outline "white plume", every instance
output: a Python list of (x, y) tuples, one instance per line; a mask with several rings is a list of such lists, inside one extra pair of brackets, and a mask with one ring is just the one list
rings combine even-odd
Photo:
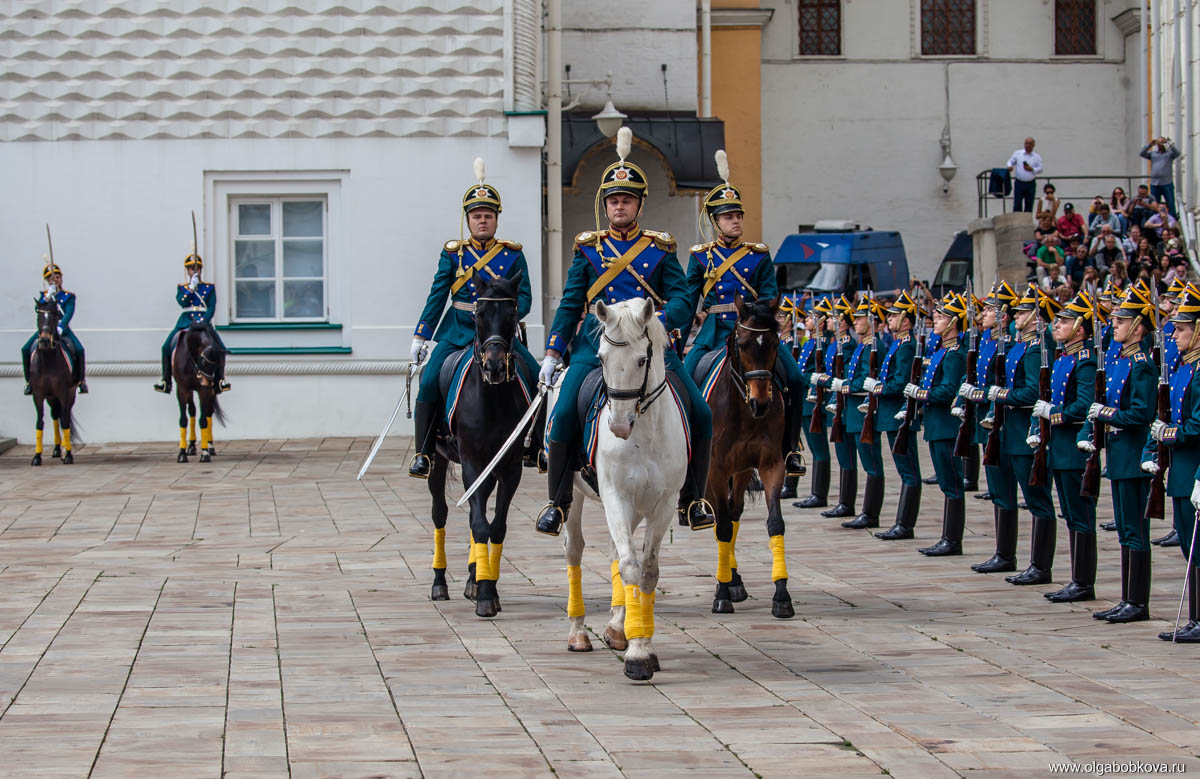
[(616, 146), (617, 153), (620, 161), (624, 162), (630, 153), (632, 145), (632, 131), (627, 127), (621, 127), (617, 133)]
[(474, 161), (474, 172), (477, 179), (478, 183), (483, 184), (485, 177), (485, 164), (483, 158), (477, 156)]
[(718, 150), (715, 154), (715, 158), (718, 174), (722, 181), (728, 185), (730, 178), (730, 173), (727, 155), (724, 150)]

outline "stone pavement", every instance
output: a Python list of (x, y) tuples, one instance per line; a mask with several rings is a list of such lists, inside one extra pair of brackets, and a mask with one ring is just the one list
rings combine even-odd
[[(467, 550), (464, 514), (453, 511), (448, 531), (452, 601), (430, 603), (432, 528), (425, 484), (404, 476), (404, 440), (391, 442), (363, 483), (353, 479), (370, 442), (364, 439), (222, 442), (212, 464), (176, 464), (171, 444), (83, 446), (74, 466), (28, 467), (29, 446), (0, 455), (0, 774), (16, 776), (603, 776), (636, 775), (973, 777), (1048, 773), (1051, 763), (1136, 760), (1200, 766), (1200, 647), (1168, 645), (1154, 637), (1174, 619), (1183, 569), (1178, 549), (1156, 551), (1152, 622), (1115, 627), (1089, 618), (1095, 604), (1052, 606), (1041, 597), (1044, 587), (1017, 588), (966, 567), (992, 553), (990, 504), (968, 499), (967, 556), (934, 560), (915, 553), (940, 531), (941, 495), (927, 486), (917, 541), (885, 543), (789, 505), (787, 543), (795, 620), (770, 618), (770, 566), (761, 503), (750, 507), (736, 553), (751, 596), (732, 616), (710, 614), (716, 548), (710, 534), (676, 530), (665, 544), (656, 642), (663, 669), (648, 685), (625, 680), (619, 659), (596, 638), (592, 654), (567, 654), (566, 573), (559, 542), (533, 533), (530, 518), (543, 501), (544, 478), (529, 473), (514, 506), (499, 584), (505, 610), (494, 620), (479, 620), (460, 592)], [(592, 631), (603, 631), (610, 596), (603, 517), (593, 505), (584, 517), (591, 543), (584, 559), (584, 593)], [(1099, 592), (1108, 599), (1118, 592), (1116, 537), (1102, 533)], [(1060, 531), (1057, 579), (1066, 576), (1065, 529)], [(897, 481), (892, 476), (884, 515), (894, 512)], [(1020, 555), (1027, 554), (1027, 514)]]

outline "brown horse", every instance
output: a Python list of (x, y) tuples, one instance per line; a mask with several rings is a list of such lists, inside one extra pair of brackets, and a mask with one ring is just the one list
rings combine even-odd
[(38, 332), (37, 345), (31, 357), (29, 374), (34, 404), (37, 411), (35, 435), (35, 453), (30, 465), (42, 466), (44, 417), (44, 404), (49, 405), (54, 429), (54, 444), (53, 457), (61, 457), (63, 464), (73, 464), (72, 441), (72, 411), (76, 396), (76, 385), (58, 327), (60, 316), (58, 305), (52, 300), (37, 305)]
[[(225, 424), (225, 419), (217, 398), (216, 385), (220, 355), (210, 336), (204, 323), (197, 321), (180, 333), (171, 361), (176, 396), (179, 408), (180, 447), (176, 462), (188, 463), (188, 454), (196, 454), (195, 444), (197, 413), (194, 395), (199, 398), (200, 462), (207, 463), (215, 453), (212, 431), (213, 419)], [(191, 442), (189, 447), (189, 420), (191, 427)]]
[(709, 398), (714, 424), (707, 499), (715, 508), (717, 523), (715, 529), (718, 545), (717, 584), (712, 613), (734, 613), (733, 602), (745, 600), (747, 595), (735, 568), (734, 546), (745, 503), (745, 493), (756, 469), (761, 478), (768, 507), (767, 527), (773, 562), (771, 575), (776, 587), (772, 600), (772, 615), (782, 619), (794, 616), (794, 608), (786, 586), (787, 575), (784, 557), (784, 523), (779, 502), (786, 469), (782, 457), (785, 414), (784, 399), (775, 386), (775, 363), (780, 345), (775, 314), (781, 299), (744, 302), (740, 296), (734, 299), (739, 318), (735, 329), (727, 338), (726, 357)]

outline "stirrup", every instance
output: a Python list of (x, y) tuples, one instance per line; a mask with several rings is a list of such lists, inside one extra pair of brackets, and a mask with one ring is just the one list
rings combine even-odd
[[(785, 460), (785, 476), (797, 477), (805, 475), (807, 471), (804, 461), (803, 453), (798, 450), (793, 450), (786, 455)], [(789, 467), (794, 458), (798, 461), (798, 466), (794, 467)]]
[(422, 452), (418, 452), (413, 455), (410, 463), (408, 472), (410, 476), (421, 479), (428, 479), (431, 467), (429, 456)]
[[(565, 521), (565, 514), (562, 508), (551, 502), (545, 505), (539, 513), (538, 518), (535, 524), (535, 530), (539, 533), (552, 536), (558, 536)], [(553, 513), (549, 512), (553, 509)]]
[(26, 382), (24, 387), (23, 394), (30, 397), (33, 393), (32, 392), (31, 384), (28, 382)]
[[(716, 525), (715, 511), (711, 505), (706, 499), (701, 498), (691, 501), (685, 510), (685, 514), (689, 527), (694, 531), (702, 530), (711, 528)], [(702, 518), (698, 522), (693, 516), (693, 509), (698, 506), (706, 511)]]
[(161, 381), (154, 384), (153, 388), (157, 391), (168, 395), (171, 391), (171, 386), (169, 381)]
[(77, 389), (80, 394), (88, 394), (89, 390), (87, 385), (86, 380), (82, 380), (78, 382)]
[(225, 379), (221, 379), (217, 385), (217, 389), (218, 393), (222, 393), (231, 390), (231, 384), (227, 381)]

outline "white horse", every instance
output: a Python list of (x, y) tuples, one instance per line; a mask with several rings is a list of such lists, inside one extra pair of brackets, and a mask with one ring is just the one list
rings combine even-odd
[[(598, 301), (595, 315), (604, 328), (599, 353), (607, 395), (598, 424), (595, 464), (599, 495), (576, 476), (575, 489), (603, 505), (611, 542), (613, 598), (604, 642), (616, 650), (626, 649), (624, 675), (635, 680), (648, 680), (659, 667), (653, 648), (655, 590), (659, 575), (659, 550), (663, 537), (676, 515), (676, 499), (685, 477), (688, 441), (680, 410), (666, 380), (664, 352), (668, 347), (666, 330), (656, 316), (651, 299), (626, 301), (610, 306)], [(568, 569), (568, 615), (572, 622), (567, 645), (570, 651), (591, 651), (591, 645), (585, 628), (580, 566), (584, 545), (582, 530), (582, 501), (574, 500), (568, 513), (564, 543)], [(634, 545), (634, 531), (644, 519), (646, 525), (640, 555)]]

